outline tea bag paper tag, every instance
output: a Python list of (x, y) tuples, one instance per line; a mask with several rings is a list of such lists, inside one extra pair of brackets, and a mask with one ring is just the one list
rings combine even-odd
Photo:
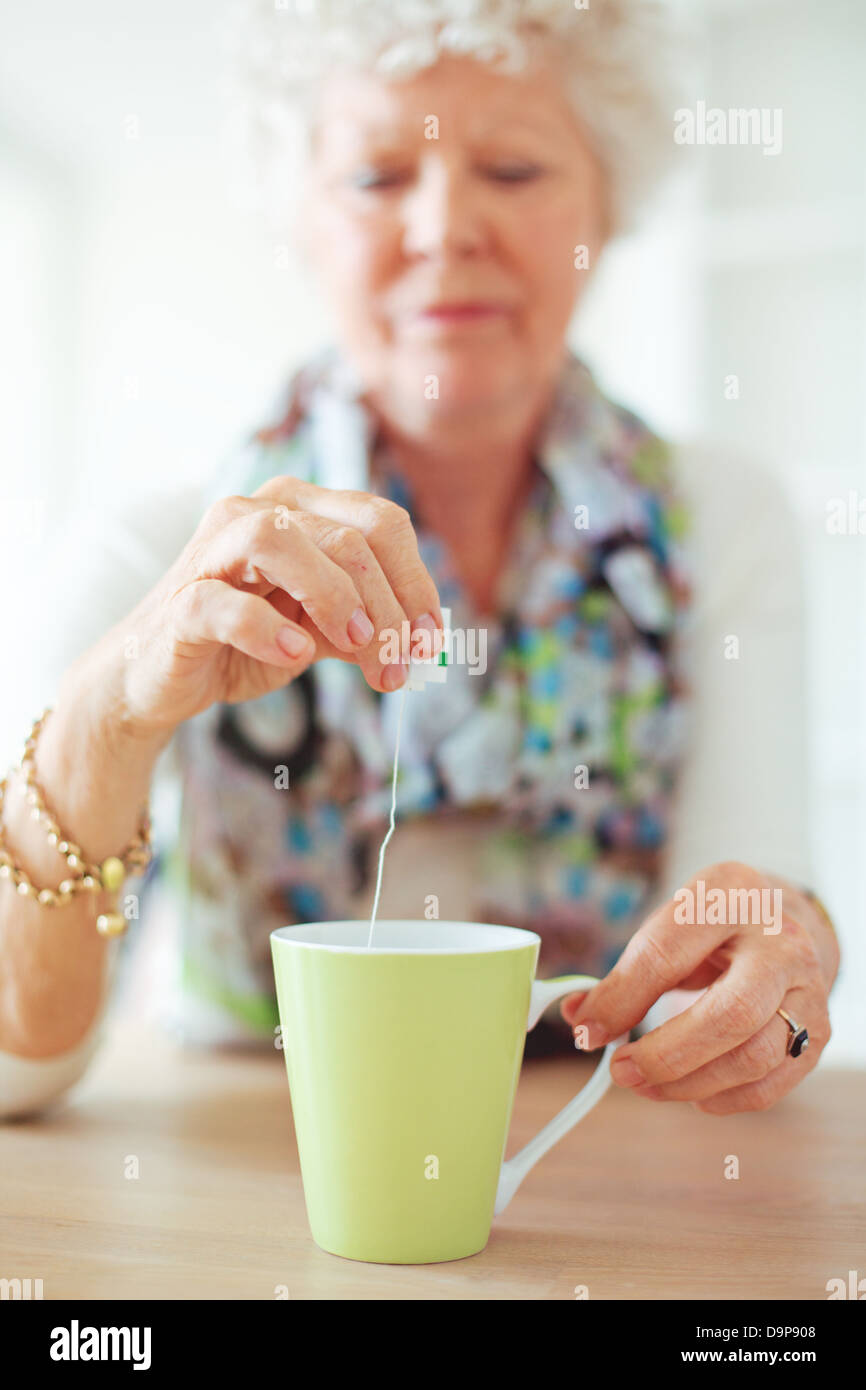
[(451, 612), (449, 607), (441, 608), (443, 623), (444, 643), (441, 651), (430, 659), (421, 659), (410, 656), (408, 677), (406, 688), (413, 691), (423, 691), (428, 684), (445, 684), (447, 675), (449, 642), (450, 636)]

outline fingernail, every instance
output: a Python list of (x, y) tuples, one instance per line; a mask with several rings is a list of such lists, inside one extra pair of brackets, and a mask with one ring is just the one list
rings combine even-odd
[(616, 1084), (626, 1087), (631, 1087), (642, 1083), (646, 1080), (639, 1068), (630, 1057), (613, 1062), (611, 1066), (611, 1077)]
[(639, 1095), (647, 1099), (656, 1100), (663, 1099), (663, 1094), (660, 1087), (652, 1085), (644, 1085), (633, 1088), (633, 1094)]
[(275, 641), (283, 652), (290, 657), (296, 658), (306, 653), (312, 644), (310, 638), (305, 634), (291, 627), (286, 626), (277, 631)]
[(390, 692), (398, 689), (405, 683), (406, 677), (406, 668), (399, 664), (393, 664), (385, 667), (382, 677), (382, 684), (385, 690)]
[(569, 997), (563, 1001), (562, 1012), (567, 1021), (572, 1021), (581, 1008), (586, 997), (589, 991), (584, 991), (580, 993)]
[(374, 630), (373, 625), (365, 611), (359, 607), (354, 612), (347, 625), (347, 630), (350, 640), (359, 645), (366, 645), (372, 636)]
[(607, 1032), (601, 1025), (591, 1021), (587, 1021), (579, 1024), (574, 1028), (575, 1046), (583, 1050), (592, 1051), (604, 1045), (608, 1040)]
[(417, 655), (420, 648), (420, 659), (429, 659), (436, 654), (437, 639), (438, 633), (435, 621), (431, 614), (425, 613), (413, 621), (411, 628), (411, 635), (420, 632), (428, 636), (429, 640), (418, 643), (413, 643), (413, 655)]

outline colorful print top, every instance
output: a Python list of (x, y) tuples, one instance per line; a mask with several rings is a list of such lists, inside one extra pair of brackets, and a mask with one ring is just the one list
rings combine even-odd
[[(478, 818), (483, 828), (482, 870), (474, 880), (473, 920), (529, 927), (541, 936), (539, 975), (608, 971), (651, 904), (659, 876), (684, 736), (685, 689), (679, 652), (691, 594), (681, 547), (685, 519), (674, 490), (667, 447), (635, 415), (604, 398), (583, 362), (566, 352), (553, 404), (534, 453), (534, 480), (507, 559), (495, 621), (480, 623), (439, 539), (416, 525), (421, 554), (451, 615), (451, 627), (466, 634), (466, 659), (450, 666), (446, 684), (405, 698), (396, 826)], [(278, 1023), (268, 934), (279, 925), (354, 917), (358, 892), (370, 883), (388, 814), (399, 693), (381, 696), (369, 688), (356, 665), (321, 661), (285, 688), (243, 705), (218, 705), (185, 724), (176, 736), (182, 795), (178, 832), (162, 851), (160, 867), (178, 898), (185, 994), (229, 1019), (245, 1034), (272, 1038)], [(269, 477), (283, 473), (333, 487), (358, 487), (398, 501), (414, 516), (412, 494), (389, 458), (349, 365), (330, 349), (295, 374), (275, 425), (256, 434), (216, 481), (212, 495), (250, 494)]]

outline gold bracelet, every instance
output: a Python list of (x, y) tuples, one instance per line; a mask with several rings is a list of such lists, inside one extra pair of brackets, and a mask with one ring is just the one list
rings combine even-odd
[[(0, 878), (9, 879), (19, 894), (37, 901), (45, 907), (66, 906), (79, 893), (117, 893), (128, 874), (144, 871), (152, 857), (149, 814), (144, 807), (138, 832), (120, 856), (108, 856), (100, 866), (88, 863), (82, 849), (64, 834), (47, 804), (35, 777), (34, 754), (39, 735), (50, 712), (49, 707), (36, 719), (24, 744), (24, 750), (18, 766), (24, 775), (25, 793), (33, 818), (47, 826), (49, 843), (63, 855), (71, 872), (56, 889), (36, 887), (21, 866), (15, 864), (6, 847), (2, 832), (2, 815), (7, 778), (0, 779)], [(114, 910), (97, 916), (97, 929), (105, 936), (120, 935), (127, 927), (124, 915)]]

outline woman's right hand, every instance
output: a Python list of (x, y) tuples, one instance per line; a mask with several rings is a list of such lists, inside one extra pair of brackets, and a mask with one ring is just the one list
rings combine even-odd
[(218, 500), (208, 510), (181, 555), (132, 613), (101, 640), (112, 646), (111, 661), (123, 660), (122, 685), (126, 717), (137, 731), (162, 735), (214, 703), (252, 700), (291, 681), (317, 659), (333, 657), (359, 664), (369, 685), (378, 692), (398, 689), (406, 679), (405, 665), (384, 665), (380, 659), (381, 642), (386, 632), (430, 632), (425, 655), (440, 647), (441, 611), (436, 587), (421, 559), (408, 512), (391, 502), (363, 492), (330, 490), (286, 476), (269, 479), (252, 497), (232, 496)]

